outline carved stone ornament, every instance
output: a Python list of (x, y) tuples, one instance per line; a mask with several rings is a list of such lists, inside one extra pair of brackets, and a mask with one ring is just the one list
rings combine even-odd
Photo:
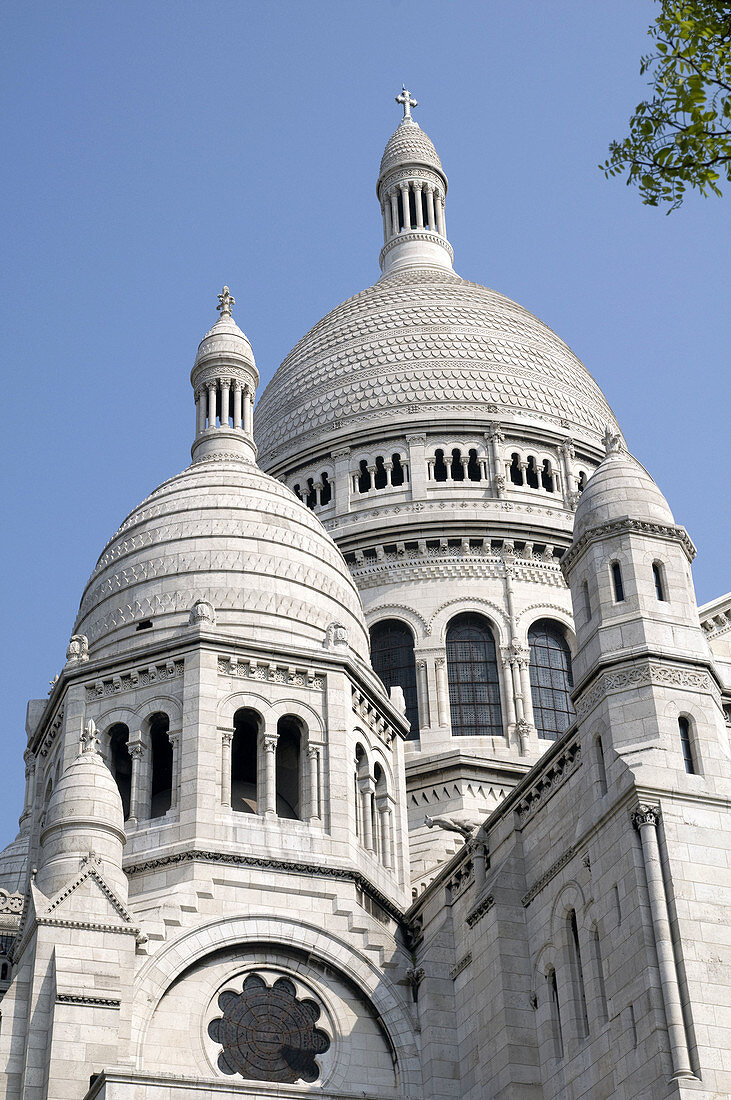
[(635, 811), (632, 812), (631, 817), (634, 827), (639, 830), (644, 826), (650, 825), (655, 827), (659, 824), (660, 816), (660, 807), (646, 804), (640, 804)]
[(216, 625), (216, 615), (215, 610), (212, 604), (205, 600), (200, 599), (195, 602), (190, 610), (189, 617), (189, 625), (197, 625), (202, 626), (207, 624), (212, 625)]
[(316, 1025), (322, 1011), (313, 999), (299, 999), (293, 981), (283, 977), (278, 978), (271, 987), (258, 974), (250, 974), (245, 980), (240, 994), (228, 989), (221, 993), (217, 1002), (222, 1015), (208, 1023), (208, 1035), (223, 1048), (218, 1058), (219, 1069), (227, 1075), (240, 1074), (244, 1079), (292, 1084), (302, 1081), (312, 1083), (321, 1075), (316, 1056), (326, 1053), (330, 1047), (330, 1037)]
[(345, 648), (348, 646), (348, 633), (347, 629), (343, 624), (337, 623), (330, 623), (327, 628), (324, 643), (326, 649)]
[(88, 646), (89, 648), (88, 638), (82, 634), (74, 634), (70, 638), (66, 653), (66, 663), (67, 665), (88, 661), (89, 657)]
[(405, 715), (406, 711), (406, 703), (404, 693), (402, 687), (395, 685), (389, 689), (389, 697), (392, 704), (399, 713)]

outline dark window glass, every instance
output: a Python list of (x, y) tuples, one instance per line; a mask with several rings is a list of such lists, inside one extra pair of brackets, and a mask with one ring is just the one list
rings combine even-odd
[(392, 469), (391, 482), (393, 486), (401, 486), (404, 482), (404, 470), (402, 466), (400, 457), (397, 453), (392, 455)]
[(387, 481), (387, 473), (385, 467), (383, 456), (378, 456), (376, 459), (376, 465), (374, 477), (374, 488), (378, 490), (386, 487)]
[(322, 472), (321, 477), (322, 488), (320, 494), (320, 501), (323, 506), (330, 502), (332, 495), (332, 487), (326, 472)]
[(563, 1058), (563, 1043), (560, 1006), (558, 992), (557, 980), (555, 970), (550, 970), (547, 977), (550, 993), (554, 1043), (556, 1056), (559, 1060)]
[(570, 650), (560, 626), (550, 620), (539, 620), (529, 628), (528, 637), (530, 652), (530, 680), (535, 724), (539, 737), (555, 740), (565, 731), (574, 719), (574, 709), (569, 695), (573, 685)]
[(435, 453), (434, 476), (434, 480), (440, 482), (446, 481), (448, 476), (447, 466), (444, 459), (444, 451), (441, 449), (437, 449)]
[(452, 480), (459, 481), (464, 480), (464, 468), (462, 464), (462, 459), (461, 452), (458, 448), (452, 449), (451, 468), (451, 476)]
[(664, 602), (666, 597), (665, 598), (661, 566), (657, 563), (653, 563), (652, 568), (654, 582), (657, 599)]
[(360, 471), (358, 479), (358, 486), (359, 492), (364, 493), (369, 491), (371, 487), (371, 475), (368, 469), (367, 460), (363, 459), (359, 463)]
[(279, 719), (277, 727), (278, 736), (276, 750), (276, 808), (278, 817), (289, 819), (299, 819), (301, 815), (300, 798), (300, 764), (301, 736), (300, 723), (296, 717), (287, 715)]
[(371, 658), (374, 669), (388, 690), (394, 686), (399, 686), (403, 689), (406, 705), (406, 717), (411, 722), (410, 739), (418, 738), (419, 734), (416, 677), (413, 636), (407, 626), (397, 620), (387, 620), (376, 624), (370, 630), (371, 646)]
[(511, 462), (509, 470), (509, 474), (511, 482), (517, 485), (523, 485), (523, 469), (521, 465), (520, 457), (518, 453), (513, 453), (511, 457)]
[(128, 750), (129, 730), (124, 723), (116, 723), (109, 729), (110, 755), (111, 771), (119, 790), (122, 802), (124, 819), (128, 819), (130, 815), (131, 783), (132, 761)]
[(457, 617), (450, 623), (447, 633), (447, 659), (450, 705), (453, 736), (503, 735), (499, 680), (495, 642), (489, 626), (481, 616), (470, 612)]
[(260, 720), (256, 712), (248, 708), (242, 708), (236, 711), (233, 721), (233, 737), (231, 749), (231, 788), (230, 793), (231, 807), (235, 812), (250, 813), (258, 813), (257, 782), (257, 748)]
[(614, 591), (614, 597), (616, 602), (624, 602), (624, 593), (622, 573), (620, 564), (614, 561), (611, 565), (611, 572)]
[(690, 774), (696, 774), (696, 770), (691, 741), (690, 726), (688, 719), (684, 717), (680, 717), (678, 721), (681, 744), (686, 772)]
[(572, 958), (574, 973), (574, 988), (576, 1000), (578, 1021), (584, 1038), (589, 1036), (589, 1025), (582, 960), (576, 915), (574, 910), (571, 910), (568, 917), (570, 946), (572, 950)]
[(528, 464), (526, 468), (526, 481), (528, 486), (535, 489), (539, 488), (539, 480), (540, 474), (537, 462), (534, 456), (529, 455), (527, 461)]
[(469, 450), (468, 476), (471, 481), (480, 481), (482, 476), (481, 466), (478, 459), (477, 450), (473, 448)]
[(554, 481), (554, 477), (549, 460), (545, 459), (543, 463), (541, 474), (541, 483), (543, 488), (549, 492), (554, 492), (555, 485)]
[(171, 808), (172, 798), (173, 763), (173, 748), (168, 736), (169, 722), (167, 715), (157, 712), (150, 718), (150, 737), (152, 768), (150, 814), (151, 818), (163, 816)]

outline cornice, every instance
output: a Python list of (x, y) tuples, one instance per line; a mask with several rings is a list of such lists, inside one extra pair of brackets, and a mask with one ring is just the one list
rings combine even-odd
[(565, 576), (591, 542), (627, 533), (649, 534), (673, 540), (680, 543), (691, 563), (696, 555), (696, 549), (685, 529), (679, 526), (674, 526), (623, 517), (614, 521), (594, 526), (583, 533), (563, 556), (561, 564)]

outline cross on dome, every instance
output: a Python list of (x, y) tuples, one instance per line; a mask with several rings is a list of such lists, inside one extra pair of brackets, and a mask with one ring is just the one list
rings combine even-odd
[(395, 101), (403, 106), (404, 113), (403, 118), (411, 118), (411, 108), (418, 106), (418, 101), (412, 97), (410, 92), (402, 84), (402, 91), (395, 99)]
[(219, 304), (216, 308), (220, 313), (221, 318), (226, 316), (231, 317), (231, 307), (235, 304), (236, 300), (230, 292), (228, 286), (224, 286), (222, 291), (218, 296)]

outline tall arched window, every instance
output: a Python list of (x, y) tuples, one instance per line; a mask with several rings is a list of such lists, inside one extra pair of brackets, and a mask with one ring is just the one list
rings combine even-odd
[(371, 649), (371, 658), (374, 669), (388, 690), (394, 686), (399, 686), (403, 689), (406, 706), (406, 717), (411, 722), (410, 739), (418, 738), (419, 732), (415, 660), (414, 655), (414, 640), (410, 629), (403, 623), (397, 620), (386, 620), (377, 623), (370, 629)]
[(299, 819), (301, 814), (300, 758), (301, 754), (302, 729), (300, 720), (290, 714), (279, 719), (277, 727), (278, 737), (276, 751), (276, 801), (277, 815), (282, 818), (291, 819)]
[(530, 626), (528, 633), (530, 652), (530, 680), (535, 724), (539, 737), (555, 740), (565, 731), (574, 719), (574, 709), (569, 695), (573, 685), (570, 650), (562, 629), (557, 623), (543, 618)]
[(465, 613), (452, 620), (447, 631), (447, 660), (450, 706), (453, 736), (503, 736), (503, 731), (496, 647), (492, 632), (485, 619), (476, 613)]
[(234, 731), (231, 747), (231, 809), (237, 812), (254, 814), (258, 812), (257, 763), (258, 755), (258, 738), (261, 721), (259, 716), (253, 709), (241, 708), (235, 712), (233, 722)]
[(110, 755), (110, 768), (120, 793), (123, 808), (124, 820), (128, 819), (130, 815), (132, 761), (128, 750), (129, 730), (126, 724), (116, 723), (108, 730)]
[(691, 729), (689, 719), (682, 715), (678, 720), (680, 739), (684, 762), (686, 772), (689, 774), (696, 774), (697, 772), (691, 737)]
[(168, 736), (169, 726), (168, 716), (160, 711), (150, 716), (149, 725), (152, 770), (150, 794), (150, 818), (162, 817), (170, 809), (172, 802), (173, 762), (173, 749)]

